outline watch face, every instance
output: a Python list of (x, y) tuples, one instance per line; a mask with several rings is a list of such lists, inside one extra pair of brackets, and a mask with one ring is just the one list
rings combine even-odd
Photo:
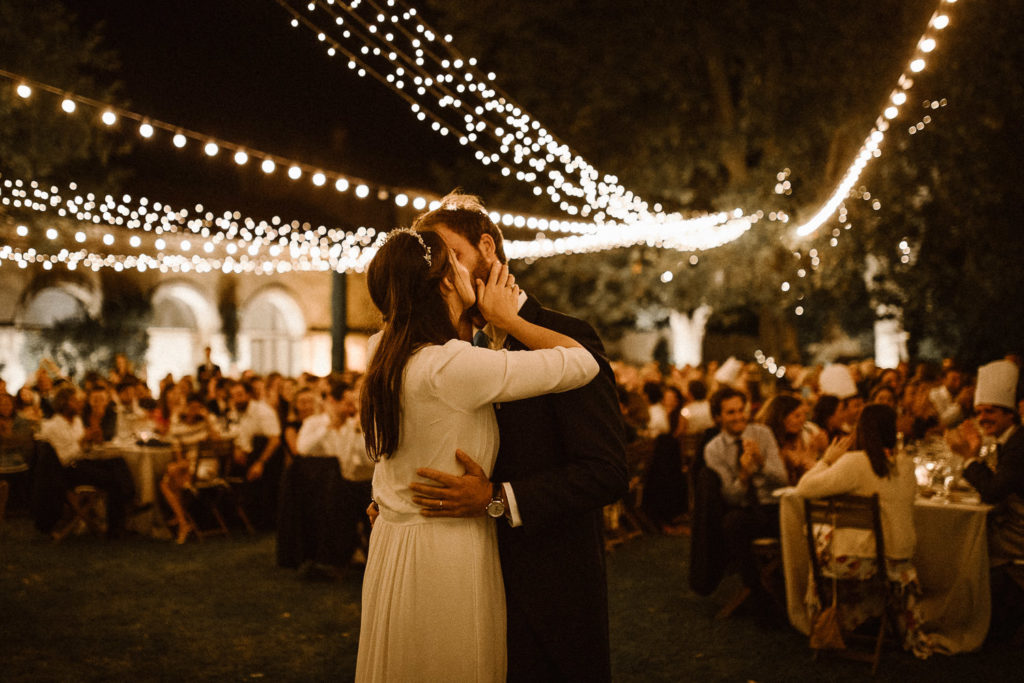
[(492, 500), (488, 505), (486, 509), (488, 516), (495, 518), (499, 518), (503, 516), (505, 511), (505, 505), (499, 500)]

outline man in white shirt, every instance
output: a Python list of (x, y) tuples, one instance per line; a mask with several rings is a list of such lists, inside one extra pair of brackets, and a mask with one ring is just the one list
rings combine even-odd
[(941, 384), (931, 389), (928, 395), (930, 401), (938, 417), (940, 426), (946, 429), (953, 427), (963, 421), (965, 415), (969, 414), (974, 392), (971, 386), (964, 386), (963, 375), (956, 367), (950, 367), (945, 370)]
[(728, 508), (722, 519), (724, 542), (731, 556), (739, 560), (742, 579), (748, 588), (759, 588), (760, 580), (750, 544), (757, 537), (779, 537), (778, 503), (771, 493), (776, 489), (788, 485), (787, 472), (770, 429), (763, 425), (749, 423), (745, 394), (731, 387), (726, 386), (716, 391), (710, 399), (712, 415), (721, 422), (722, 431), (706, 445), (704, 454), (707, 467), (717, 473), (721, 481), (722, 498)]
[(235, 439), (234, 465), (245, 468), (245, 478), (250, 485), (244, 496), (246, 509), (255, 526), (265, 528), (272, 527), (276, 516), (277, 490), (280, 477), (282, 456), (277, 450), (280, 444), (281, 428), (277, 414), (269, 405), (257, 399), (255, 388), (251, 382), (240, 382), (232, 385), (229, 390), (231, 404), (238, 417), (238, 433)]
[(68, 486), (87, 485), (96, 486), (107, 493), (107, 507), (108, 537), (118, 537), (123, 535), (127, 509), (134, 496), (134, 483), (128, 466), (122, 458), (87, 459), (86, 449), (89, 443), (80, 415), (85, 400), (77, 388), (69, 384), (58, 389), (52, 400), (54, 416), (44, 421), (37, 436), (38, 440), (50, 443), (63, 467)]
[(335, 531), (341, 535), (342, 557), (349, 560), (359, 544), (359, 524), (366, 522), (365, 503), (371, 496), (371, 481), (375, 463), (366, 455), (365, 444), (358, 416), (358, 396), (356, 391), (343, 383), (334, 385), (326, 398), (325, 412), (306, 419), (299, 430), (297, 441), (299, 455), (303, 457), (336, 457), (343, 480), (341, 528)]

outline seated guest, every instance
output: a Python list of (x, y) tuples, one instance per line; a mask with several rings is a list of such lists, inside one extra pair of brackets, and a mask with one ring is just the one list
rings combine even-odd
[(825, 434), (826, 441), (830, 442), (845, 435), (842, 426), (842, 415), (839, 410), (840, 400), (834, 395), (821, 395), (815, 403), (811, 412), (810, 421), (819, 431)]
[(811, 438), (804, 428), (807, 417), (807, 409), (801, 400), (791, 395), (779, 394), (768, 400), (754, 419), (755, 422), (767, 426), (771, 431), (787, 469), (789, 485), (795, 485), (802, 475), (816, 463), (819, 454), (811, 444)]
[(123, 534), (127, 508), (134, 496), (134, 485), (130, 471), (122, 458), (110, 458), (99, 460), (86, 459), (86, 449), (90, 444), (80, 416), (84, 402), (79, 391), (73, 385), (66, 385), (58, 389), (52, 401), (55, 416), (43, 422), (37, 438), (52, 445), (65, 472), (66, 479), (71, 486), (92, 485), (105, 491), (107, 495), (108, 536), (115, 537)]
[(668, 431), (668, 421), (667, 416), (661, 402), (663, 397), (663, 389), (661, 383), (650, 381), (643, 385), (643, 393), (647, 403), (648, 409), (647, 425), (645, 431), (648, 435), (652, 436)]
[(182, 495), (194, 475), (197, 480), (206, 480), (218, 475), (216, 471), (197, 469), (198, 446), (203, 441), (216, 437), (217, 431), (199, 393), (193, 393), (187, 397), (185, 411), (174, 414), (167, 436), (173, 442), (180, 447), (178, 451), (179, 457), (169, 464), (160, 484), (160, 490), (174, 514), (173, 524), (177, 524), (178, 530), (176, 541), (179, 545), (184, 543), (190, 533), (195, 531), (186, 515)]
[(688, 508), (687, 482), (683, 470), (681, 437), (684, 427), (681, 413), (682, 393), (675, 386), (665, 386), (662, 390), (662, 398), (657, 407), (661, 410), (656, 414), (652, 405), (652, 420), (649, 426), (649, 434), (654, 437), (653, 452), (646, 473), (643, 492), (643, 508), (653, 523), (660, 527), (663, 532), (672, 535), (683, 533), (685, 529), (680, 523)]
[(839, 401), (835, 412), (832, 416), (829, 431), (830, 440), (838, 436), (851, 433), (855, 424), (864, 405), (864, 400), (860, 394), (852, 373), (846, 365), (840, 364), (830, 364), (823, 369), (819, 378), (820, 392), (822, 396), (835, 396)]
[(683, 402), (682, 394), (679, 389), (671, 385), (659, 386), (655, 385), (656, 391), (648, 393), (648, 399), (655, 394), (660, 394), (657, 403), (650, 405), (649, 413), (648, 432), (650, 436), (667, 435), (677, 439), (680, 435), (684, 426), (681, 417), (681, 410)]
[[(279, 566), (296, 567), (303, 565), (309, 572), (331, 574), (347, 564), (355, 548), (357, 518), (352, 517), (348, 491), (342, 476), (343, 466), (355, 449), (362, 459), (367, 459), (361, 433), (353, 431), (354, 409), (345, 396), (348, 387), (339, 383), (326, 398), (323, 412), (305, 418), (298, 433), (294, 460), (286, 475), (283, 488), (282, 515), (278, 528), (277, 558)], [(302, 388), (296, 396), (296, 405), (314, 405), (312, 390)], [(359, 510), (364, 509), (371, 496), (368, 490), (358, 497)]]
[[(900, 626), (904, 629), (904, 646), (919, 656), (927, 656), (931, 650), (926, 638), (916, 627), (921, 623), (915, 607), (920, 590), (915, 571), (910, 563), (916, 540), (913, 522), (913, 505), (916, 489), (914, 466), (910, 458), (896, 454), (896, 413), (891, 407), (869, 403), (861, 412), (853, 434), (831, 444), (822, 458), (797, 483), (797, 493), (804, 498), (819, 498), (844, 494), (867, 496), (878, 494), (889, 579), (901, 582), (903, 601)], [(865, 578), (874, 574), (876, 553), (874, 534), (868, 530), (845, 529), (831, 537), (831, 567), (840, 578)], [(879, 607), (865, 604), (843, 612), (844, 628), (851, 630)], [(854, 583), (843, 590), (853, 590)]]
[(359, 392), (349, 385), (339, 382), (332, 387), (327, 397), (325, 414), (311, 418), (305, 422), (299, 436), (299, 447), (301, 452), (307, 455), (332, 455), (337, 458), (341, 474), (345, 482), (345, 517), (343, 536), (348, 557), (355, 548), (357, 524), (365, 519), (364, 512), (371, 495), (370, 483), (373, 475), (375, 463), (367, 456), (359, 415)]
[(872, 391), (869, 397), (869, 403), (880, 404), (889, 406), (894, 410), (898, 410), (898, 405), (897, 396), (893, 389), (888, 384), (878, 384)]
[(947, 429), (958, 425), (970, 411), (973, 394), (973, 387), (965, 384), (963, 374), (955, 367), (949, 367), (944, 371), (942, 381), (928, 392), (928, 397), (937, 416), (940, 428)]
[(765, 425), (749, 424), (745, 394), (730, 386), (725, 386), (714, 393), (711, 398), (712, 415), (720, 422), (721, 432), (707, 444), (704, 453), (706, 466), (717, 474), (721, 482), (722, 499), (727, 507), (722, 519), (723, 540), (731, 557), (738, 561), (745, 586), (760, 591), (760, 581), (751, 543), (758, 537), (779, 537), (779, 519), (778, 504), (771, 492), (788, 484), (786, 469), (771, 432)]
[(19, 390), (15, 397), (15, 410), (18, 416), (32, 424), (34, 432), (38, 429), (44, 417), (38, 394), (30, 387), (26, 385)]
[(283, 422), (284, 426), (284, 451), (285, 459), (284, 466), (286, 470), (290, 467), (294, 459), (300, 452), (298, 448), (298, 435), (304, 421), (318, 412), (318, 400), (312, 388), (305, 387), (294, 394), (289, 410)]
[(687, 384), (688, 401), (681, 411), (685, 422), (685, 433), (692, 435), (702, 434), (715, 426), (715, 422), (711, 415), (710, 404), (707, 399), (707, 388), (704, 382), (700, 380), (692, 380)]
[(85, 438), (90, 444), (95, 445), (112, 440), (117, 433), (117, 410), (105, 385), (96, 382), (87, 393), (87, 401), (82, 412), (82, 421), (86, 433)]
[(238, 416), (238, 432), (235, 442), (234, 463), (239, 468), (244, 468), (244, 477), (250, 484), (245, 494), (245, 506), (256, 527), (270, 528), (276, 515), (277, 492), (282, 466), (282, 459), (279, 453), (281, 427), (275, 410), (257, 398), (257, 387), (251, 382), (236, 382), (228, 389), (233, 412)]
[(1024, 560), (1024, 431), (1020, 427), (1015, 394), (1019, 371), (1016, 364), (1002, 359), (979, 368), (974, 400), (977, 422), (985, 436), (994, 440), (995, 459), (994, 468), (980, 459), (982, 435), (972, 421), (966, 421), (956, 430), (947, 433), (947, 441), (953, 450), (965, 459), (964, 477), (979, 493), (983, 502), (996, 506), (989, 515), (989, 550), (992, 568), (991, 579), (993, 613), (992, 632), (996, 638), (1010, 634), (1024, 622), (1024, 571), (1018, 563)]
[[(29, 470), (34, 452), (34, 431), (32, 423), (18, 415), (15, 409), (15, 399), (9, 394), (4, 392), (0, 394), (0, 475), (10, 482), (12, 491), (11, 496), (18, 506), (27, 506), (28, 500)], [(0, 504), (0, 518), (3, 513), (3, 508)]]

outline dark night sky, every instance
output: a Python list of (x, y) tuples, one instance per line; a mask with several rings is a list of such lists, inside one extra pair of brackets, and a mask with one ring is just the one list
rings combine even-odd
[[(341, 57), (330, 58), (309, 30), (289, 26), (289, 15), (272, 0), (93, 0), (70, 3), (85, 25), (103, 21), (106, 44), (121, 56), (124, 99), (131, 110), (204, 133), (384, 184), (412, 187), (442, 193), (450, 188), (432, 187), (426, 163), (437, 163), (468, 152), (450, 140), (440, 138), (412, 116), (407, 104), (376, 80), (357, 77), (345, 67)], [(189, 188), (209, 183), (186, 176), (195, 172), (194, 162), (181, 163), (166, 141), (153, 147), (150, 163), (169, 166), (157, 181), (150, 171), (136, 171), (136, 180), (145, 190), (167, 183)], [(239, 185), (228, 181), (228, 192)]]

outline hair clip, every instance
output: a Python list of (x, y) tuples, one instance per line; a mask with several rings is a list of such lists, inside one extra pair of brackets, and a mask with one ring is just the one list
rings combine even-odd
[(429, 267), (432, 267), (431, 253), (431, 249), (425, 242), (421, 234), (415, 230), (408, 228), (396, 228), (388, 232), (387, 236), (387, 240), (390, 240), (393, 235), (401, 233), (409, 234), (417, 240), (424, 250), (424, 259)]

